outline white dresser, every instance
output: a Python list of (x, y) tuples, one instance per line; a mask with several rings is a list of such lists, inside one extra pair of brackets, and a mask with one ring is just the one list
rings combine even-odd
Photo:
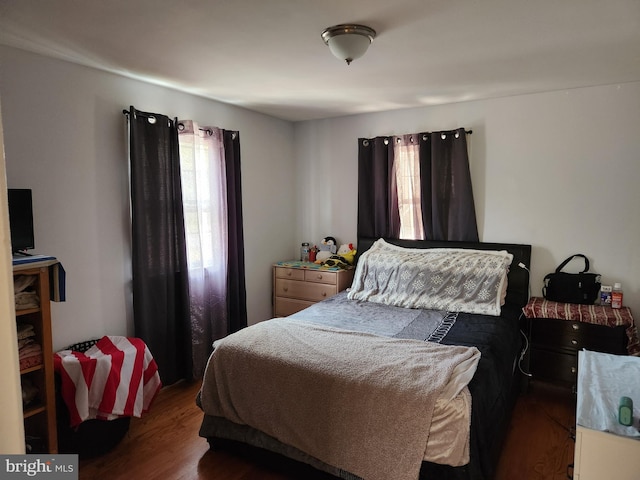
[[(625, 480), (640, 480), (640, 395), (640, 358), (587, 351), (582, 350), (578, 355), (579, 366), (578, 370), (575, 455), (574, 460), (574, 480), (602, 480), (606, 479)], [(622, 396), (630, 397), (634, 403), (633, 426), (624, 426), (619, 424), (617, 416), (619, 403)]]

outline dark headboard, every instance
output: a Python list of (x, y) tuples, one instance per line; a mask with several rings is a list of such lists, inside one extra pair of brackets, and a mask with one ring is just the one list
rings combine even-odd
[[(461, 248), (483, 250), (506, 250), (514, 256), (508, 275), (508, 281), (506, 303), (517, 305), (521, 307), (525, 306), (529, 298), (529, 270), (531, 255), (531, 245), (517, 244), (452, 241), (414, 240), (391, 239), (384, 238), (388, 243), (409, 248)], [(369, 249), (378, 238), (358, 238), (356, 265), (358, 257)], [(527, 268), (525, 269), (519, 266), (520, 262)]]

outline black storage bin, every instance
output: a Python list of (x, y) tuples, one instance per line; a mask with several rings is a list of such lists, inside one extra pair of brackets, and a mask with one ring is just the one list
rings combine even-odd
[[(58, 448), (59, 453), (78, 454), (81, 459), (96, 457), (106, 453), (114, 448), (124, 437), (128, 431), (130, 424), (130, 417), (124, 417), (112, 420), (103, 420), (91, 419), (83, 422), (75, 428), (70, 426), (70, 413), (62, 396), (61, 381), (60, 376), (56, 372), (55, 378)], [(83, 353), (96, 343), (98, 339), (82, 342), (65, 348), (65, 350), (71, 350)]]

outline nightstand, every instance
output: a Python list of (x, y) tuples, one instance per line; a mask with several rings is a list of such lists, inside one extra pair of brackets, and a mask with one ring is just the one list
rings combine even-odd
[(349, 287), (353, 281), (354, 269), (325, 268), (313, 263), (294, 261), (277, 262), (273, 267), (273, 317), (289, 316), (309, 306), (332, 296)]
[(556, 383), (573, 386), (577, 383), (578, 361), (578, 351), (584, 349), (608, 353), (625, 355), (627, 351), (627, 339), (625, 326), (612, 327), (575, 321), (547, 318), (532, 318), (528, 320), (530, 345), (529, 360), (529, 368), (533, 379), (540, 379)]
[(578, 369), (578, 351), (583, 349), (621, 355), (637, 353), (639, 348), (634, 321), (628, 308), (615, 310), (608, 306), (580, 305), (548, 301), (534, 296), (523, 309), (526, 317), (525, 331), (530, 344), (524, 364), (533, 380), (543, 380), (560, 385), (576, 388)]

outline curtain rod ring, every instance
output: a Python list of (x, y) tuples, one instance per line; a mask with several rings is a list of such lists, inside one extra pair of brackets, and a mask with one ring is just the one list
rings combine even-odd
[(199, 131), (201, 131), (208, 135), (208, 136), (212, 136), (213, 135), (213, 131), (212, 129), (208, 127), (209, 128), (199, 128)]

